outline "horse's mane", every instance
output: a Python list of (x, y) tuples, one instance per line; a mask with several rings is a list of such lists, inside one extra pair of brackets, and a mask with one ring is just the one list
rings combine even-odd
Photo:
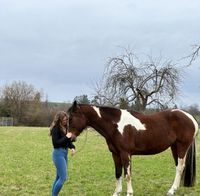
[[(108, 112), (106, 111), (113, 112), (111, 111), (115, 112), (121, 110), (120, 108), (112, 106), (101, 105), (93, 104), (89, 104), (79, 103), (76, 105), (80, 107), (84, 106), (82, 107), (87, 106), (96, 107), (100, 109), (102, 110), (100, 111)], [(142, 114), (142, 113), (129, 108), (130, 109), (123, 109), (126, 110), (132, 114), (138, 114), (136, 115)], [(72, 105), (68, 110), (67, 112), (69, 113), (73, 111), (74, 107), (74, 105)]]

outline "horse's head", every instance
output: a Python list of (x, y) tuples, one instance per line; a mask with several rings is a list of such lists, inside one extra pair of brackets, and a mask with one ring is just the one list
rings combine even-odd
[(79, 106), (75, 100), (73, 104), (68, 110), (69, 119), (68, 130), (68, 131), (72, 133), (72, 139), (74, 142), (76, 138), (87, 126), (87, 120), (80, 106), (80, 104)]

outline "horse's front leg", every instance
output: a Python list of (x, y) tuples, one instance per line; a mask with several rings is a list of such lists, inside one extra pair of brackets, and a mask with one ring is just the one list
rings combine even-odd
[(122, 190), (122, 166), (121, 157), (118, 155), (114, 153), (112, 153), (113, 158), (115, 165), (115, 170), (116, 182), (116, 186), (115, 190), (113, 194), (113, 196), (119, 196)]
[(122, 163), (124, 167), (124, 175), (127, 182), (127, 196), (133, 196), (133, 190), (131, 180), (131, 156), (127, 153), (122, 153), (121, 156)]

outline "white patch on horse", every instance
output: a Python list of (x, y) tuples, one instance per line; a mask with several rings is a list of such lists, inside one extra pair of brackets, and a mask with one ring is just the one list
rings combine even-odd
[(182, 159), (178, 158), (178, 164), (176, 168), (176, 173), (174, 181), (172, 186), (169, 191), (168, 190), (169, 195), (174, 195), (175, 191), (177, 190), (180, 185), (181, 178), (183, 171), (185, 167), (185, 160), (186, 156)]
[(117, 179), (116, 184), (116, 188), (114, 192), (113, 196), (119, 196), (122, 191), (122, 177), (121, 177)]
[(141, 121), (140, 120), (136, 118), (127, 111), (125, 110), (121, 110), (121, 114), (120, 121), (117, 123), (119, 132), (122, 134), (123, 134), (124, 128), (125, 126), (130, 125), (135, 127), (138, 131), (141, 130), (146, 130), (145, 125), (141, 123)]
[(198, 130), (198, 123), (197, 122), (192, 115), (182, 110), (178, 109), (174, 109), (171, 111), (178, 111), (184, 113), (187, 117), (191, 119), (194, 125), (195, 129), (194, 138), (196, 137)]
[(129, 164), (127, 168), (127, 173), (126, 177), (127, 183), (127, 195), (128, 195), (132, 196), (133, 194), (133, 190), (131, 180), (131, 170), (130, 161)]
[(93, 106), (93, 108), (96, 112), (99, 117), (101, 118), (101, 116), (99, 108), (95, 106)]

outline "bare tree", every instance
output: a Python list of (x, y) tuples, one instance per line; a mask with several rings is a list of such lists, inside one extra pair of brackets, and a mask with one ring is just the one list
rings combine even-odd
[(127, 103), (131, 106), (138, 110), (145, 110), (146, 107), (154, 104), (160, 107), (165, 107), (174, 100), (178, 92), (178, 86), (180, 79), (180, 70), (173, 65), (171, 61), (163, 61), (161, 57), (159, 59), (155, 60), (149, 56), (146, 61), (141, 61), (135, 54), (128, 50), (126, 50), (124, 55), (119, 56), (110, 58), (107, 65), (102, 81), (97, 85), (95, 91), (98, 98), (106, 104), (120, 105), (122, 101)]
[(9, 115), (14, 117), (18, 124), (19, 123), (24, 124), (27, 119), (27, 115), (31, 113), (33, 116), (33, 112), (39, 110), (41, 98), (41, 93), (34, 88), (33, 85), (27, 84), (26, 82), (22, 81), (14, 81), (12, 84), (4, 86), (2, 92), (2, 96), (5, 107), (9, 110), (10, 114)]
[(198, 44), (192, 46), (192, 51), (188, 56), (181, 58), (181, 60), (185, 59), (189, 59), (189, 63), (188, 61), (187, 66), (189, 66), (196, 60), (199, 55), (200, 47), (200, 45), (196, 45)]

